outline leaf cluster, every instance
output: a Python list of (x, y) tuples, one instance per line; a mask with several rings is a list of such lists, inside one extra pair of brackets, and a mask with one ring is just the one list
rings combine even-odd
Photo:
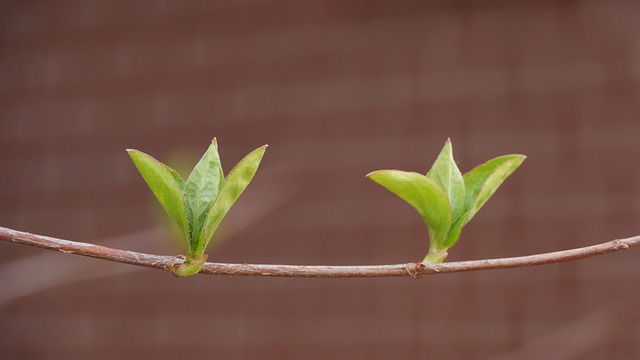
[(266, 149), (267, 145), (257, 148), (240, 161), (225, 178), (221, 163), (216, 139), (214, 138), (210, 146), (194, 168), (186, 181), (174, 170), (163, 163), (140, 151), (131, 149), (127, 150), (136, 167), (160, 203), (176, 224), (187, 244), (188, 253), (185, 262), (172, 270), (175, 276), (188, 276), (198, 273), (206, 260), (204, 252), (214, 233), (227, 213), (254, 177)]
[(527, 158), (523, 155), (514, 154), (497, 157), (481, 165), (462, 175), (454, 160), (451, 142), (449, 138), (429, 171), (424, 175), (419, 173), (396, 170), (378, 170), (367, 175), (370, 179), (386, 188), (412, 206), (422, 217), (427, 227), (430, 241), (429, 250), (424, 262), (431, 263), (440, 263), (446, 258), (448, 249), (454, 245), (458, 240), (464, 225), (472, 219), (508, 176), (512, 174), (522, 163)]
[[(235, 166), (225, 178), (215, 137), (210, 146), (192, 171), (186, 181), (174, 170), (145, 153), (131, 149), (127, 150), (135, 165), (158, 200), (176, 224), (187, 244), (188, 251), (185, 261), (172, 267), (173, 274), (182, 277), (198, 273), (206, 260), (205, 250), (220, 223), (253, 178), (264, 155), (267, 145), (258, 148), (250, 153)], [(426, 174), (397, 170), (380, 170), (372, 172), (367, 176), (410, 204), (421, 216), (427, 227), (429, 238), (429, 251), (423, 262), (436, 263), (444, 261), (450, 248), (458, 241), (463, 227), (472, 219), (498, 188), (522, 163), (526, 156), (515, 154), (497, 157), (462, 175), (453, 157), (452, 145), (449, 138), (431, 168)]]

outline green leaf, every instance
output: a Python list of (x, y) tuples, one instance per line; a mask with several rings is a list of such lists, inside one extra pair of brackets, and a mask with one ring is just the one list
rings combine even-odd
[(464, 176), (466, 191), (465, 208), (467, 215), (465, 220), (465, 224), (469, 222), (473, 217), (495, 192), (498, 188), (506, 179), (510, 175), (519, 167), (526, 158), (526, 156), (517, 154), (507, 155), (495, 158), (475, 168), (466, 174)]
[(463, 227), (466, 223), (466, 214), (464, 214), (456, 221), (458, 222), (453, 223), (445, 241), (442, 247), (443, 249), (447, 249), (453, 246), (458, 240), (460, 236)]
[(204, 251), (215, 231), (225, 216), (242, 193), (252, 180), (266, 151), (267, 145), (256, 149), (243, 158), (229, 173), (221, 189), (217, 199), (209, 211), (203, 226), (203, 243), (198, 247), (197, 252)]
[(464, 213), (465, 197), (465, 185), (463, 177), (454, 160), (452, 150), (452, 145), (449, 138), (445, 144), (441, 152), (427, 174), (427, 177), (437, 184), (446, 194), (451, 208), (452, 220), (455, 224)]
[(430, 238), (432, 242), (431, 246), (435, 246), (441, 248), (447, 237), (448, 232), (452, 222), (451, 211), (446, 195), (440, 187), (429, 178), (419, 173), (396, 170), (378, 170), (367, 175), (370, 179), (386, 188), (407, 202), (420, 214), (427, 226)]
[(195, 249), (202, 240), (201, 232), (206, 216), (217, 198), (221, 187), (224, 181), (224, 177), (218, 152), (216, 139), (214, 138), (210, 146), (192, 171), (184, 185), (183, 193), (185, 200), (187, 217), (191, 224), (191, 249)]
[(183, 191), (185, 184), (185, 182), (182, 177), (178, 172), (171, 168), (165, 165), (174, 179), (177, 183), (179, 187), (180, 190)]
[(186, 241), (190, 240), (190, 231), (189, 222), (186, 214), (185, 205), (179, 182), (176, 179), (177, 173), (164, 164), (158, 161), (149, 155), (137, 150), (129, 149), (127, 151), (138, 170), (152, 191), (163, 207), (178, 226)]

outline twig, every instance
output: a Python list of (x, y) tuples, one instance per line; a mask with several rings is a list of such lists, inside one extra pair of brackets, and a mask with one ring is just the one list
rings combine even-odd
[[(18, 299), (49, 289), (78, 282), (125, 275), (135, 271), (142, 271), (147, 269), (137, 266), (120, 266), (117, 262), (95, 261), (72, 261), (51, 251), (45, 251), (0, 264), (0, 309)], [(225, 218), (224, 237), (216, 239), (215, 246), (245, 230), (254, 223), (263, 219), (276, 209), (293, 199), (299, 192), (299, 184), (288, 182), (284, 185), (274, 179), (282, 174), (284, 170), (270, 166), (261, 170), (263, 180), (269, 185), (267, 189), (258, 183), (253, 189), (251, 205), (244, 202), (237, 203), (237, 211), (232, 212)], [(99, 239), (101, 243), (111, 247), (122, 248), (135, 244), (136, 248), (156, 253), (165, 250), (170, 242), (170, 233), (165, 226), (159, 226), (145, 230), (128, 233), (124, 235)], [(44, 267), (47, 271), (41, 271)]]
[[(304, 277), (394, 277), (409, 276), (418, 278), (430, 274), (483, 270), (524, 267), (562, 262), (602, 255), (640, 245), (640, 235), (630, 238), (614, 240), (601, 244), (580, 248), (534, 255), (518, 257), (432, 264), (412, 263), (389, 265), (355, 266), (319, 266), (206, 263), (200, 273), (218, 275), (247, 276)], [(175, 256), (159, 256), (124, 250), (114, 249), (102, 246), (42, 236), (0, 227), (0, 240), (73, 254), (157, 269), (167, 270), (173, 265), (184, 260)]]
[[(47, 290), (79, 282), (124, 275), (140, 270), (145, 272), (146, 268), (135, 266), (122, 266), (116, 262), (98, 261), (72, 261), (67, 257), (51, 251), (36, 251), (31, 255), (23, 256), (12, 261), (3, 262), (0, 266), (0, 310), (14, 301)], [(170, 243), (169, 231), (164, 227), (160, 226), (141, 231), (133, 232), (118, 236), (99, 239), (113, 247), (124, 247), (133, 245), (139, 248), (144, 248), (154, 252), (165, 250)]]

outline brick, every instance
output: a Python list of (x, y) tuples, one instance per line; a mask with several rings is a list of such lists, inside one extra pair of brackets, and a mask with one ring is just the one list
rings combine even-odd
[(472, 12), (466, 20), (464, 28), (464, 41), (461, 47), (466, 50), (462, 53), (461, 61), (463, 65), (472, 68), (485, 68), (496, 67), (505, 68), (513, 64), (511, 50), (518, 41), (520, 33), (518, 26), (519, 22), (514, 21), (513, 10), (502, 8), (496, 9), (484, 9)]
[(606, 71), (601, 64), (597, 63), (587, 64), (574, 64), (570, 66), (558, 68), (547, 68), (525, 67), (519, 75), (517, 80), (519, 88), (525, 93), (542, 91), (547, 92), (560, 92), (588, 88), (601, 88), (606, 83), (607, 79)]
[(422, 22), (424, 29), (420, 29), (421, 40), (419, 46), (420, 51), (419, 55), (421, 70), (427, 72), (434, 69), (450, 69), (458, 67), (462, 61), (463, 39), (463, 20), (453, 12), (442, 12), (427, 17), (426, 21)]
[(478, 99), (497, 99), (505, 97), (508, 92), (508, 78), (506, 73), (499, 69), (492, 68), (469, 71), (459, 71), (447, 73), (432, 72), (423, 74), (420, 80), (420, 95), (422, 99), (429, 101), (456, 101)]
[[(421, 259), (427, 249), (427, 234), (421, 219), (410, 207), (363, 176), (372, 169), (395, 168), (425, 172), (447, 137), (452, 137), (459, 165), (464, 171), (499, 154), (524, 153), (530, 157), (467, 227), (448, 257), (449, 261), (522, 255), (587, 245), (633, 234), (640, 207), (637, 172), (631, 166), (636, 149), (638, 81), (637, 4), (628, 1), (528, 2), (363, 2), (355, 0), (343, 2), (71, 2), (54, 6), (40, 3), (6, 5), (0, 30), (0, 165), (5, 175), (0, 179), (1, 225), (54, 236), (109, 244), (105, 236), (133, 232), (155, 224), (162, 211), (122, 150), (133, 146), (168, 162), (177, 153), (193, 153), (192, 165), (213, 135), (218, 137), (226, 171), (250, 149), (267, 141), (271, 145), (257, 178), (222, 225), (220, 245), (210, 252), (213, 261), (318, 264), (397, 263)], [(604, 257), (537, 268), (441, 275), (422, 279), (269, 279), (198, 277), (177, 281), (161, 272), (145, 270), (48, 289), (5, 306), (0, 314), (3, 355), (13, 358), (45, 358), (51, 353), (67, 358), (168, 357), (202, 357), (201, 348), (215, 346), (219, 358), (481, 358), (497, 356), (566, 326), (590, 311), (614, 300), (623, 313), (611, 316), (620, 329), (595, 343), (587, 358), (625, 358), (638, 352), (636, 300), (634, 251)], [(122, 248), (171, 254), (181, 248), (160, 238), (152, 244), (134, 239)], [(41, 252), (4, 243), (0, 263), (9, 263)], [(95, 261), (52, 253), (65, 262)], [(194, 327), (207, 330), (194, 334), (182, 330)]]
[(521, 23), (518, 34), (519, 41), (514, 44), (515, 56), (519, 63), (532, 64), (545, 64), (552, 62), (556, 59), (555, 53), (559, 50), (558, 37), (558, 33), (561, 31), (560, 16), (557, 10), (554, 6), (531, 6), (526, 11), (522, 11), (518, 13)]

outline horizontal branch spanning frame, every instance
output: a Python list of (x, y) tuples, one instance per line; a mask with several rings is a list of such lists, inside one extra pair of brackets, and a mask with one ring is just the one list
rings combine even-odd
[[(250, 264), (205, 263), (200, 273), (204, 274), (238, 276), (306, 277), (332, 278), (371, 277), (399, 277), (408, 276), (417, 278), (431, 274), (524, 267), (571, 261), (606, 254), (631, 247), (640, 246), (640, 235), (630, 238), (614, 240), (597, 245), (561, 251), (517, 257), (454, 262), (435, 264), (410, 263), (389, 265), (349, 266), (268, 265)], [(0, 240), (78, 255), (128, 264), (170, 271), (171, 267), (184, 261), (180, 256), (162, 256), (109, 248), (97, 245), (54, 238), (0, 227)]]

